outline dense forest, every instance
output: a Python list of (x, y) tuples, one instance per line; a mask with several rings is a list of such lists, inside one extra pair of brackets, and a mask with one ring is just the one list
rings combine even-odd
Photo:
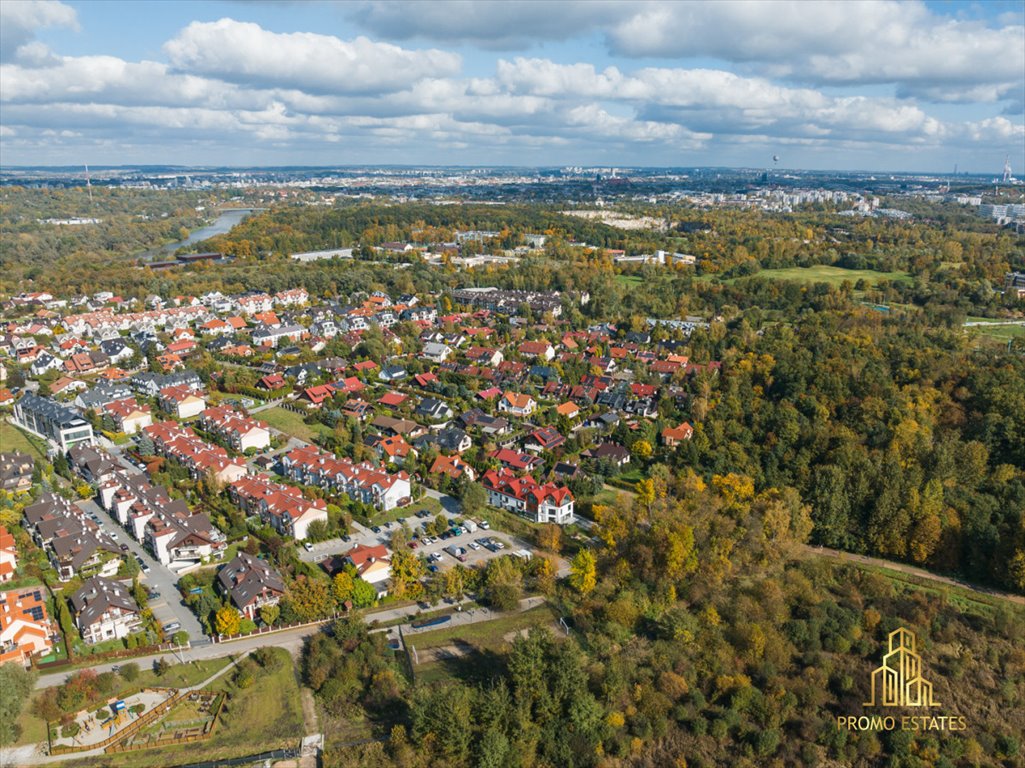
[[(810, 526), (807, 508), (791, 488), (755, 491), (749, 479), (733, 474), (713, 477), (707, 484), (692, 472), (654, 471), (655, 491), (628, 508), (598, 510), (600, 546), (596, 563), (578, 555), (568, 584), (549, 592), (549, 599), (571, 623), (569, 638), (557, 629), (537, 629), (515, 640), (509, 653), (476, 654), (451, 662), (445, 684), (409, 684), (403, 657), (394, 657), (380, 635), (368, 635), (363, 623), (344, 620), (309, 644), (303, 659), (304, 676), (325, 709), (330, 734), (353, 718), (368, 717), (385, 741), (355, 747), (329, 739), (326, 765), (463, 766), (746, 766), (823, 765), (888, 766), (1023, 765), (1021, 735), (1025, 730), (1025, 657), (1021, 644), (1025, 613), (1009, 605), (983, 604), (914, 589), (883, 575), (795, 555)], [(849, 732), (836, 726), (837, 715), (860, 714), (888, 632), (903, 625), (915, 630), (944, 714), (966, 718), (965, 731)]]

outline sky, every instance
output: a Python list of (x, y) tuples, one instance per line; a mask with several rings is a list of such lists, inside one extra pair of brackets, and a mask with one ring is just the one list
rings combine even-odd
[(974, 2), (729, 0), (664, 2), (657, 0), (589, 0), (474, 2), (455, 0), (108, 1), (2, 0), (0, 4), (0, 165), (321, 165), (718, 166), (771, 167), (817, 169), (1001, 173), (1006, 156), (1019, 177), (1025, 172), (1025, 1)]

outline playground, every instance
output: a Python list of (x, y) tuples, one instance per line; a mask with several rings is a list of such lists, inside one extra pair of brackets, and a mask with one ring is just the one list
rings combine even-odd
[(88, 748), (106, 741), (120, 732), (141, 716), (165, 700), (174, 692), (170, 689), (145, 689), (123, 699), (111, 699), (98, 709), (78, 711), (71, 723), (62, 725), (55, 724), (51, 725), (51, 742), (54, 747), (61, 746), (81, 748)]
[(208, 691), (193, 691), (184, 695), (165, 716), (154, 723), (128, 736), (121, 746), (122, 749), (142, 749), (170, 743), (180, 743), (208, 737), (216, 721), (224, 695)]

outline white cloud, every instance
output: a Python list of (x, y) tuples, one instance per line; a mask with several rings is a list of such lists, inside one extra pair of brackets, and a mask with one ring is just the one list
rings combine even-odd
[(562, 40), (577, 36), (622, 18), (632, 3), (622, 0), (564, 0), (553, 2), (523, 0), (506, 2), (470, 2), (459, 0), (370, 0), (366, 2), (347, 3), (343, 6), (349, 16), (379, 38), (405, 40), (417, 38), (460, 43), (472, 43), (488, 49), (509, 50), (527, 48), (541, 41)]
[[(24, 47), (32, 43), (37, 29), (54, 26), (63, 26), (77, 29), (77, 14), (73, 8), (55, 0), (3, 0), (0, 4), (0, 61), (11, 61), (21, 54)], [(33, 53), (38, 55), (38, 47)], [(32, 48), (24, 52), (32, 52)]]
[[(1018, 120), (963, 106), (964, 102), (1014, 101), (1016, 84), (998, 79), (972, 81), (965, 73), (954, 87), (942, 72), (928, 81), (891, 55), (888, 66), (906, 80), (896, 89), (809, 86), (788, 73), (801, 56), (810, 61), (825, 44), (811, 32), (795, 32), (794, 47), (773, 53), (767, 43), (797, 22), (790, 6), (777, 4), (781, 18), (771, 20), (759, 3), (752, 11), (764, 30), (752, 29), (753, 21), (733, 35), (748, 35), (752, 56), (774, 57), (771, 76), (744, 76), (745, 67), (632, 66), (631, 62), (600, 68), (587, 61), (566, 62), (520, 56), (496, 61), (491, 76), (462, 77), (458, 55), (440, 50), (412, 50), (363, 38), (348, 41), (321, 33), (280, 34), (234, 19), (188, 25), (163, 47), (169, 61), (127, 61), (112, 55), (59, 57), (31, 38), (21, 44), (15, 61), (0, 64), (0, 88), (5, 156), (14, 158), (26, 148), (94, 143), (115, 152), (119, 141), (162, 148), (221, 147), (226, 154), (240, 151), (327, 152), (318, 162), (338, 161), (333, 151), (361, 151), (360, 160), (434, 162), (461, 147), (458, 157), (468, 162), (571, 162), (582, 152), (593, 157), (645, 157), (648, 165), (702, 150), (692, 161), (718, 162), (725, 147), (788, 146), (818, 151), (894, 152), (897, 147), (944, 156), (952, 149), (1003, 153), (1025, 145), (1025, 129)], [(680, 45), (673, 21), (692, 4), (602, 3), (602, 24), (620, 31), (645, 14), (654, 26), (648, 45)], [(474, 12), (452, 22), (462, 35), (485, 34), (484, 18), (532, 16), (541, 3), (511, 4), (502, 17), (496, 4), (473, 5)], [(864, 60), (874, 44), (860, 41), (817, 63), (818, 78), (845, 67), (865, 73), (884, 64)], [(573, 21), (589, 4), (552, 5), (553, 24), (544, 35), (574, 34)], [(709, 32), (699, 45), (717, 51), (739, 46), (727, 33)], [(839, 8), (818, 30), (826, 40), (836, 36), (847, 11)], [(883, 2), (879, 13), (931, 15), (916, 4), (908, 11)], [(439, 10), (411, 10), (410, 29)], [(890, 30), (886, 42), (896, 46), (901, 31)], [(394, 13), (391, 2), (373, 12)], [(850, 35), (859, 40), (864, 30), (851, 28)], [(520, 34), (511, 20), (505, 32)]]
[(611, 53), (632, 58), (718, 59), (758, 69), (759, 73), (814, 84), (896, 84), (902, 94), (943, 102), (990, 102), (1009, 98), (1020, 104), (1025, 84), (1025, 31), (1020, 14), (1012, 14), (998, 27), (936, 14), (918, 0), (844, 0), (840, 2), (809, 2), (805, 0), (691, 0), (683, 3), (652, 0), (593, 2), (500, 2), (466, 3), (458, 0), (365, 2), (349, 12), (352, 18), (379, 37), (472, 43), (485, 48), (524, 49), (547, 41), (581, 38), (603, 31)]
[(312, 33), (277, 33), (266, 30), (256, 24), (225, 18), (215, 22), (193, 22), (163, 46), (172, 63), (180, 70), (237, 83), (297, 88), (312, 93), (361, 93), (397, 90), (425, 77), (452, 75), (459, 71), (461, 61), (459, 55), (439, 50), (410, 50), (360, 37), (348, 42), (332, 36)]

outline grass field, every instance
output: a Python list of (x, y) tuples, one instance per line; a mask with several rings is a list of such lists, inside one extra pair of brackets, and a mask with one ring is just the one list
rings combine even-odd
[(546, 603), (522, 612), (515, 613), (490, 621), (455, 626), (409, 636), (407, 642), (422, 650), (449, 645), (455, 642), (465, 643), (473, 646), (479, 650), (500, 648), (509, 643), (503, 637), (509, 633), (531, 627), (551, 624), (557, 620), (557, 616)]
[(510, 635), (529, 628), (554, 625), (559, 617), (546, 603), (521, 613), (511, 614), (491, 621), (442, 629), (431, 632), (409, 636), (406, 641), (415, 646), (419, 654), (426, 650), (454, 645), (465, 651), (458, 657), (423, 663), (415, 667), (415, 676), (418, 683), (438, 682), (455, 677), (468, 681), (483, 683), (495, 674), (499, 651), (507, 650), (511, 645)]
[(0, 422), (0, 451), (4, 452), (19, 451), (27, 454), (35, 458), (45, 459), (47, 455), (45, 444), (42, 440), (26, 433), (5, 420)]
[[(199, 683), (208, 678), (229, 663), (229, 659), (221, 658), (173, 665), (163, 676), (157, 676), (151, 667), (142, 668), (137, 678), (131, 683), (119, 677), (119, 685), (113, 695), (123, 697), (149, 686), (160, 687), (188, 687)], [(46, 739), (46, 723), (31, 713), (31, 703), (25, 707), (17, 721), (21, 731), (17, 744), (37, 743)], [(123, 665), (130, 662), (126, 660)]]
[(275, 407), (257, 413), (257, 417), (267, 422), (270, 426), (296, 438), (306, 441), (311, 442), (315, 436), (329, 433), (330, 429), (326, 426), (321, 424), (309, 425), (304, 423), (302, 415), (279, 407)]
[(643, 278), (635, 275), (616, 275), (614, 279), (619, 284), (627, 288), (635, 288), (643, 283)]
[(116, 765), (120, 768), (158, 768), (189, 763), (197, 759), (222, 760), (297, 744), (305, 732), (299, 687), (296, 681), (293, 662), (287, 651), (276, 648), (277, 666), (273, 671), (257, 670), (254, 683), (249, 688), (239, 689), (232, 683), (233, 673), (229, 672), (211, 684), (210, 690), (227, 691), (229, 696), (220, 720), (211, 739), (199, 743), (122, 753), (112, 760), (110, 756), (76, 759), (73, 764), (85, 768)]
[(371, 524), (379, 526), (403, 518), (411, 518), (407, 521), (412, 529), (427, 520), (415, 518), (415, 513), (423, 509), (429, 510), (433, 516), (442, 511), (441, 503), (436, 499), (425, 496), (419, 500), (407, 506), (393, 509), (386, 512), (377, 512), (371, 519)]
[(849, 279), (853, 284), (863, 280), (871, 285), (888, 280), (903, 283), (911, 282), (911, 276), (905, 272), (878, 272), (874, 270), (846, 270), (842, 268), (819, 265), (815, 267), (791, 267), (781, 270), (763, 270), (752, 275), (724, 280), (725, 283), (734, 283), (740, 280), (747, 280), (752, 277), (759, 277), (771, 280), (794, 280), (805, 283), (826, 283), (835, 286)]
[(966, 327), (965, 331), (971, 334), (983, 336), (1003, 342), (1006, 342), (1012, 339), (1018, 339), (1025, 338), (1025, 325), (1012, 325), (989, 323), (983, 325), (971, 326)]

